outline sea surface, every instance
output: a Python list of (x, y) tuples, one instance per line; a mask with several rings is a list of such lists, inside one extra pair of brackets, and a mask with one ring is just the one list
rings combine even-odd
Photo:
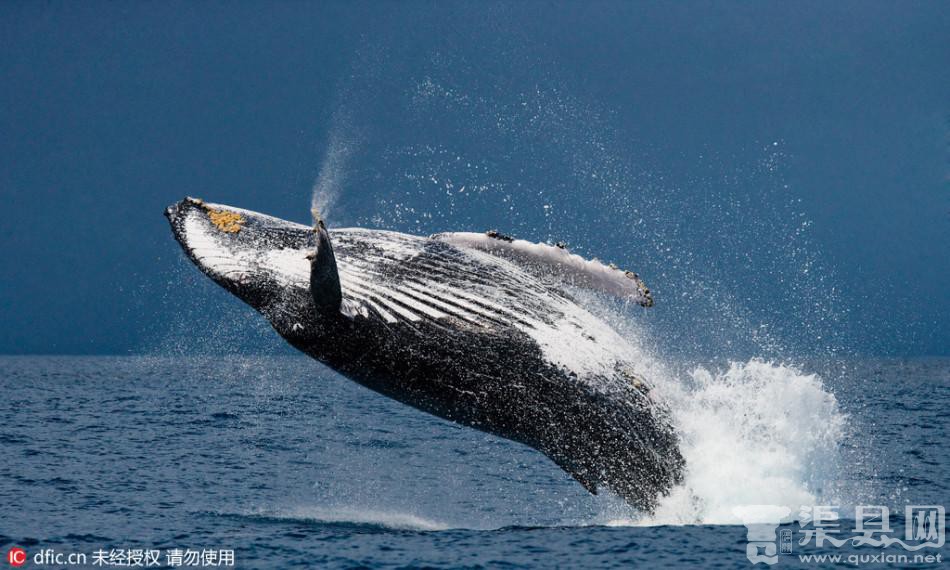
[[(823, 554), (846, 557), (913, 554), (898, 546), (799, 544), (814, 506), (839, 506), (841, 535), (852, 536), (856, 505), (882, 505), (890, 508), (893, 536), (904, 538), (906, 505), (946, 505), (950, 496), (950, 359), (874, 360), (784, 364), (755, 360), (684, 366), (670, 373), (681, 385), (674, 406), (690, 468), (685, 485), (650, 518), (631, 511), (612, 496), (591, 496), (542, 455), (526, 447), (443, 421), (372, 393), (302, 356), (130, 357), (0, 357), (0, 544), (5, 555), (14, 546), (26, 550), (26, 567), (79, 567), (36, 557), (85, 552), (88, 568), (98, 550), (122, 562), (121, 549), (159, 550), (165, 567), (169, 550), (232, 551), (238, 568), (395, 568), (399, 567), (488, 568), (754, 567), (746, 557), (747, 531), (732, 509), (737, 506), (771, 504), (795, 511), (780, 529), (792, 532), (791, 553), (779, 555), (777, 567), (827, 567), (831, 562), (802, 561), (798, 555)], [(857, 565), (930, 568), (947, 564), (864, 559)], [(945, 547), (919, 551), (947, 555)]]

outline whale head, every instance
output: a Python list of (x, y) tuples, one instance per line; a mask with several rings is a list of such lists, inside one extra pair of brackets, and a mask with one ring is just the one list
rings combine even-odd
[(168, 207), (165, 212), (175, 237), (191, 260), (211, 279), (265, 316), (277, 331), (291, 342), (300, 341), (315, 326), (313, 320), (319, 316), (310, 285), (312, 263), (320, 244), (320, 235), (311, 227), (243, 209), (187, 198)]

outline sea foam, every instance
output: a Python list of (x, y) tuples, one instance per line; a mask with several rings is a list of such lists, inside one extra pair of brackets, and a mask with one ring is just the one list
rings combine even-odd
[(733, 508), (751, 504), (786, 506), (793, 512), (829, 498), (836, 479), (838, 446), (845, 433), (846, 416), (840, 410), (836, 399), (817, 375), (804, 373), (795, 367), (754, 358), (746, 362), (733, 362), (723, 369), (694, 368), (683, 383), (666, 386), (687, 466), (684, 483), (663, 500), (654, 515), (646, 518), (612, 519), (607, 524), (740, 524)]

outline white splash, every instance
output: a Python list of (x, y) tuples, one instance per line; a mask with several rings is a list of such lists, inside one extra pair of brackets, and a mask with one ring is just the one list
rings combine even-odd
[(675, 421), (683, 437), (682, 448), (687, 464), (686, 482), (662, 501), (654, 516), (640, 520), (614, 520), (608, 524), (741, 524), (732, 509), (744, 505), (756, 504), (788, 507), (792, 512), (828, 499), (821, 494), (834, 483), (838, 444), (844, 435), (846, 417), (839, 409), (835, 396), (826, 390), (819, 376), (803, 373), (794, 367), (753, 359), (743, 363), (732, 362), (725, 371), (712, 371), (699, 367), (690, 374), (692, 386), (671, 395)]
[(293, 509), (261, 514), (281, 519), (313, 521), (328, 523), (337, 523), (366, 524), (401, 530), (412, 530), (433, 531), (446, 530), (452, 527), (444, 523), (415, 515), (411, 513), (384, 511), (343, 507), (339, 508), (299, 507)]
[(358, 141), (344, 113), (339, 112), (334, 115), (327, 148), (317, 177), (312, 188), (311, 205), (311, 211), (316, 221), (317, 216), (328, 219), (343, 189), (346, 179), (349, 160), (358, 146)]

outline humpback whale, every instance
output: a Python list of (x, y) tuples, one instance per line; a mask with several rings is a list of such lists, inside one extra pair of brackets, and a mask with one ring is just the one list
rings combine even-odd
[(571, 253), (562, 245), (535, 244), (498, 233), (446, 233), (425, 237), (361, 228), (331, 229), (315, 214), (313, 227), (238, 208), (187, 198), (165, 210), (174, 235), (191, 261), (214, 281), (261, 313), (288, 343), (345, 376), (381, 394), (434, 415), (528, 445), (543, 453), (592, 493), (607, 489), (642, 511), (653, 512), (660, 498), (682, 481), (684, 462), (668, 410), (631, 360), (630, 346), (617, 332), (582, 306), (573, 293), (579, 288), (600, 291), (645, 306), (653, 305), (652, 295), (637, 275)]

